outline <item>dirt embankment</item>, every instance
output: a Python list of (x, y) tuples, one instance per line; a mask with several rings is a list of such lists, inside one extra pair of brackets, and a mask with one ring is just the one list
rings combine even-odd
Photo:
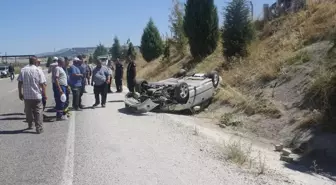
[(336, 50), (331, 36), (336, 33), (336, 2), (326, 3), (310, 4), (306, 10), (293, 14), (285, 16), (264, 24), (258, 32), (258, 38), (251, 45), (249, 50), (251, 54), (248, 58), (240, 60), (228, 65), (222, 56), (220, 47), (210, 56), (200, 63), (195, 63), (190, 55), (180, 56), (177, 51), (172, 51), (173, 55), (169, 61), (159, 59), (150, 63), (146, 63), (142, 60), (138, 60), (138, 75), (150, 80), (156, 80), (169, 77), (177, 72), (182, 68), (192, 71), (207, 72), (215, 69), (221, 72), (223, 81), (215, 97), (213, 104), (204, 112), (195, 116), (212, 118), (214, 124), (220, 125), (226, 129), (242, 132), (252, 137), (259, 137), (274, 142), (282, 142), (287, 146), (293, 148), (293, 152), (304, 155), (297, 161), (305, 165), (311, 166), (313, 160), (332, 175), (336, 175), (335, 169), (329, 168), (332, 160), (336, 161), (336, 145), (332, 143), (336, 140), (335, 130), (336, 86)]

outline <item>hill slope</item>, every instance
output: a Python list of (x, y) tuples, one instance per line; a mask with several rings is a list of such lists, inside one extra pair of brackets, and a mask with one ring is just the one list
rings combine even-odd
[(196, 116), (204, 116), (213, 118), (215, 124), (225, 124), (227, 129), (237, 130), (253, 137), (262, 137), (272, 142), (283, 142), (288, 146), (301, 153), (307, 153), (322, 151), (323, 155), (321, 159), (336, 156), (336, 147), (332, 141), (336, 139), (334, 132), (336, 129), (335, 120), (332, 115), (336, 115), (334, 110), (336, 106), (335, 100), (336, 94), (336, 77), (335, 73), (336, 59), (336, 51), (332, 49), (331, 36), (336, 33), (336, 3), (324, 3), (320, 4), (310, 4), (306, 10), (277, 19), (265, 24), (258, 34), (258, 39), (253, 42), (249, 49), (251, 55), (247, 58), (228, 65), (222, 56), (220, 47), (210, 56), (200, 63), (194, 64), (191, 56), (180, 57), (176, 51), (172, 51), (173, 55), (169, 61), (159, 59), (148, 64), (142, 61), (138, 61), (140, 67), (138, 74), (146, 79), (155, 80), (170, 77), (182, 68), (192, 71), (206, 72), (215, 69), (221, 72), (223, 82), (215, 98), (215, 102), (210, 106), (208, 111)]

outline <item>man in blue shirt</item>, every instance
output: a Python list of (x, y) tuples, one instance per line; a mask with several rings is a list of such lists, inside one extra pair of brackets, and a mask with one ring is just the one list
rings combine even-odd
[(85, 55), (79, 55), (78, 54), (77, 59), (78, 57), (81, 63), (81, 67), (82, 65), (83, 70), (81, 70), (82, 72), (84, 77), (83, 80), (82, 89), (83, 87), (83, 93), (87, 93), (85, 87), (87, 85), (87, 81), (89, 74), (90, 76), (90, 71), (88, 66), (85, 62), (84, 59), (85, 61)]
[(69, 79), (69, 83), (72, 91), (73, 99), (72, 106), (74, 110), (79, 110), (79, 108), (83, 109), (82, 101), (83, 89), (83, 80), (84, 76), (83, 73), (83, 69), (81, 68), (81, 64), (79, 59), (76, 57), (75, 59), (74, 57), (73, 63), (68, 70)]

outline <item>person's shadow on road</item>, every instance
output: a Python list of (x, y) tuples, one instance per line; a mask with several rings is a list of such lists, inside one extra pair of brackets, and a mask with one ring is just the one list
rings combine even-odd
[(122, 113), (127, 115), (138, 116), (146, 116), (146, 114), (139, 113), (128, 109), (126, 108), (121, 108), (117, 110), (119, 111), (117, 112)]
[(30, 131), (28, 130), (30, 129), (23, 129), (19, 130), (15, 130), (5, 131), (0, 131), (0, 135), (7, 135), (22, 134), (36, 134), (36, 132)]
[(8, 117), (6, 118), (0, 118), (0, 120), (5, 120), (9, 121), (14, 120), (24, 120), (27, 118), (15, 117)]
[(0, 114), (0, 117), (4, 117), (5, 118), (0, 118), (0, 120), (6, 121), (6, 120), (8, 121), (19, 120), (23, 120), (26, 118), (20, 117), (18, 116), (23, 116), (26, 114), (22, 113), (6, 113), (4, 114)]
[(125, 101), (123, 100), (111, 100), (107, 102), (111, 103), (123, 103)]

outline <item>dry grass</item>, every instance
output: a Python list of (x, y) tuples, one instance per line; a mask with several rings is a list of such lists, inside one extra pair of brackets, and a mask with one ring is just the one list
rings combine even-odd
[(250, 47), (249, 50), (251, 54), (247, 59), (239, 63), (234, 64), (232, 70), (223, 73), (223, 78), (231, 85), (237, 86), (241, 85), (252, 84), (258, 81), (266, 82), (276, 78), (278, 75), (288, 56), (292, 56), (295, 51), (312, 42), (328, 38), (331, 33), (330, 31), (336, 24), (336, 4), (328, 3), (322, 4), (309, 4), (307, 10), (301, 12), (277, 19), (266, 24), (264, 29), (261, 35), (263, 40), (254, 42)]
[(241, 126), (243, 123), (239, 120), (235, 118), (233, 113), (226, 113), (221, 116), (219, 122), (220, 120), (220, 124), (222, 124), (226, 126), (235, 126), (233, 127)]
[(316, 101), (321, 103), (322, 108), (323, 107), (327, 106), (330, 102), (330, 98), (335, 95), (336, 89), (336, 73), (334, 70), (324, 69), (326, 70), (321, 70), (317, 77), (313, 82), (312, 85), (309, 90), (310, 97)]
[(256, 170), (258, 175), (264, 174), (266, 171), (266, 161), (265, 156), (262, 155), (260, 151), (258, 154), (253, 154), (256, 153), (252, 151), (252, 144), (246, 145), (248, 144), (242, 144), (244, 143), (239, 140), (234, 141), (228, 141), (230, 142), (224, 144), (224, 152), (223, 150), (226, 159), (240, 166), (248, 165), (247, 166), (248, 168)]
[(224, 144), (225, 153), (226, 159), (235, 163), (239, 165), (243, 165), (252, 161), (251, 160), (252, 145), (246, 146), (243, 145), (239, 139), (239, 141), (235, 141)]
[(311, 59), (310, 55), (306, 52), (299, 52), (298, 54), (294, 55), (294, 56), (287, 59), (286, 62), (289, 65), (298, 64), (302, 64), (310, 61)]

